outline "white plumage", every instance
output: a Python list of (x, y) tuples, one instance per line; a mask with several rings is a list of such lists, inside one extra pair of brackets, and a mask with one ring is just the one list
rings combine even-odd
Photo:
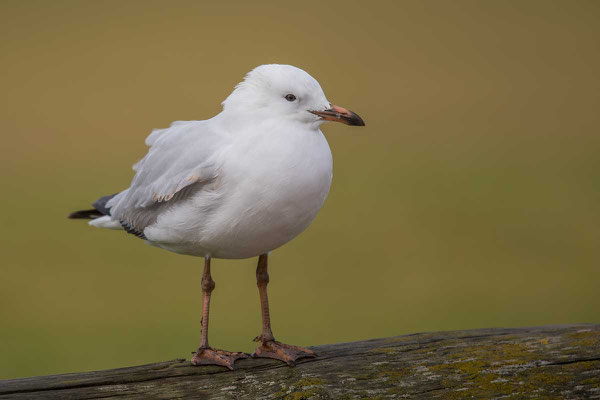
[[(317, 214), (328, 194), (332, 177), (332, 156), (327, 142), (319, 128), (324, 120), (310, 111), (325, 111), (331, 107), (317, 81), (305, 72), (295, 67), (283, 65), (264, 65), (253, 69), (223, 103), (223, 111), (213, 118), (203, 121), (176, 122), (166, 129), (152, 131), (146, 140), (149, 150), (146, 156), (133, 167), (136, 172), (130, 187), (112, 198), (107, 204), (111, 215), (92, 220), (90, 224), (98, 227), (115, 229), (123, 224), (144, 236), (149, 243), (177, 253), (216, 258), (248, 258), (269, 252), (284, 244), (306, 229)], [(286, 94), (294, 94), (295, 101), (286, 100)]]

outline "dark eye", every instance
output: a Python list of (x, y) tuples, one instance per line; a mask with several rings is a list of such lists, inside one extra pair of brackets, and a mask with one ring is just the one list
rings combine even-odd
[(285, 97), (286, 100), (292, 102), (296, 100), (296, 96), (292, 94), (287, 94)]

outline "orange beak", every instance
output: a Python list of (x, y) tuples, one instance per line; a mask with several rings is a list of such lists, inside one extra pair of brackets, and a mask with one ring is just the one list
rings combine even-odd
[(365, 124), (361, 117), (355, 113), (342, 107), (332, 105), (331, 108), (323, 111), (308, 111), (322, 118), (323, 120), (339, 122), (349, 125), (358, 126), (365, 126)]

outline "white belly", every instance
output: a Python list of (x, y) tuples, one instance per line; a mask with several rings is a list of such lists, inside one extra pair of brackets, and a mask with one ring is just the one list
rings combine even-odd
[(233, 148), (229, 149), (213, 191), (201, 191), (191, 200), (174, 208), (166, 215), (159, 217), (157, 223), (145, 230), (145, 234), (152, 243), (168, 250), (189, 255), (202, 256), (208, 255), (215, 258), (249, 258), (274, 250), (292, 239), (307, 228), (319, 211), (328, 194), (332, 176), (332, 160), (330, 150), (326, 140), (320, 131), (313, 131), (291, 137), (261, 138), (264, 142), (251, 138), (237, 142)]

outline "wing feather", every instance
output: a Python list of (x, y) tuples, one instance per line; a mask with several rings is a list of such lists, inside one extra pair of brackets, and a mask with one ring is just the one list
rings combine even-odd
[(218, 170), (217, 155), (225, 139), (211, 128), (210, 120), (202, 121), (175, 122), (167, 129), (155, 130), (147, 137), (146, 143), (150, 148), (146, 156), (133, 166), (136, 173), (129, 188), (118, 194), (107, 203), (113, 218), (119, 221), (137, 234), (143, 234), (144, 228), (155, 222), (159, 214), (176, 203), (184, 200), (197, 191), (216, 179)]

